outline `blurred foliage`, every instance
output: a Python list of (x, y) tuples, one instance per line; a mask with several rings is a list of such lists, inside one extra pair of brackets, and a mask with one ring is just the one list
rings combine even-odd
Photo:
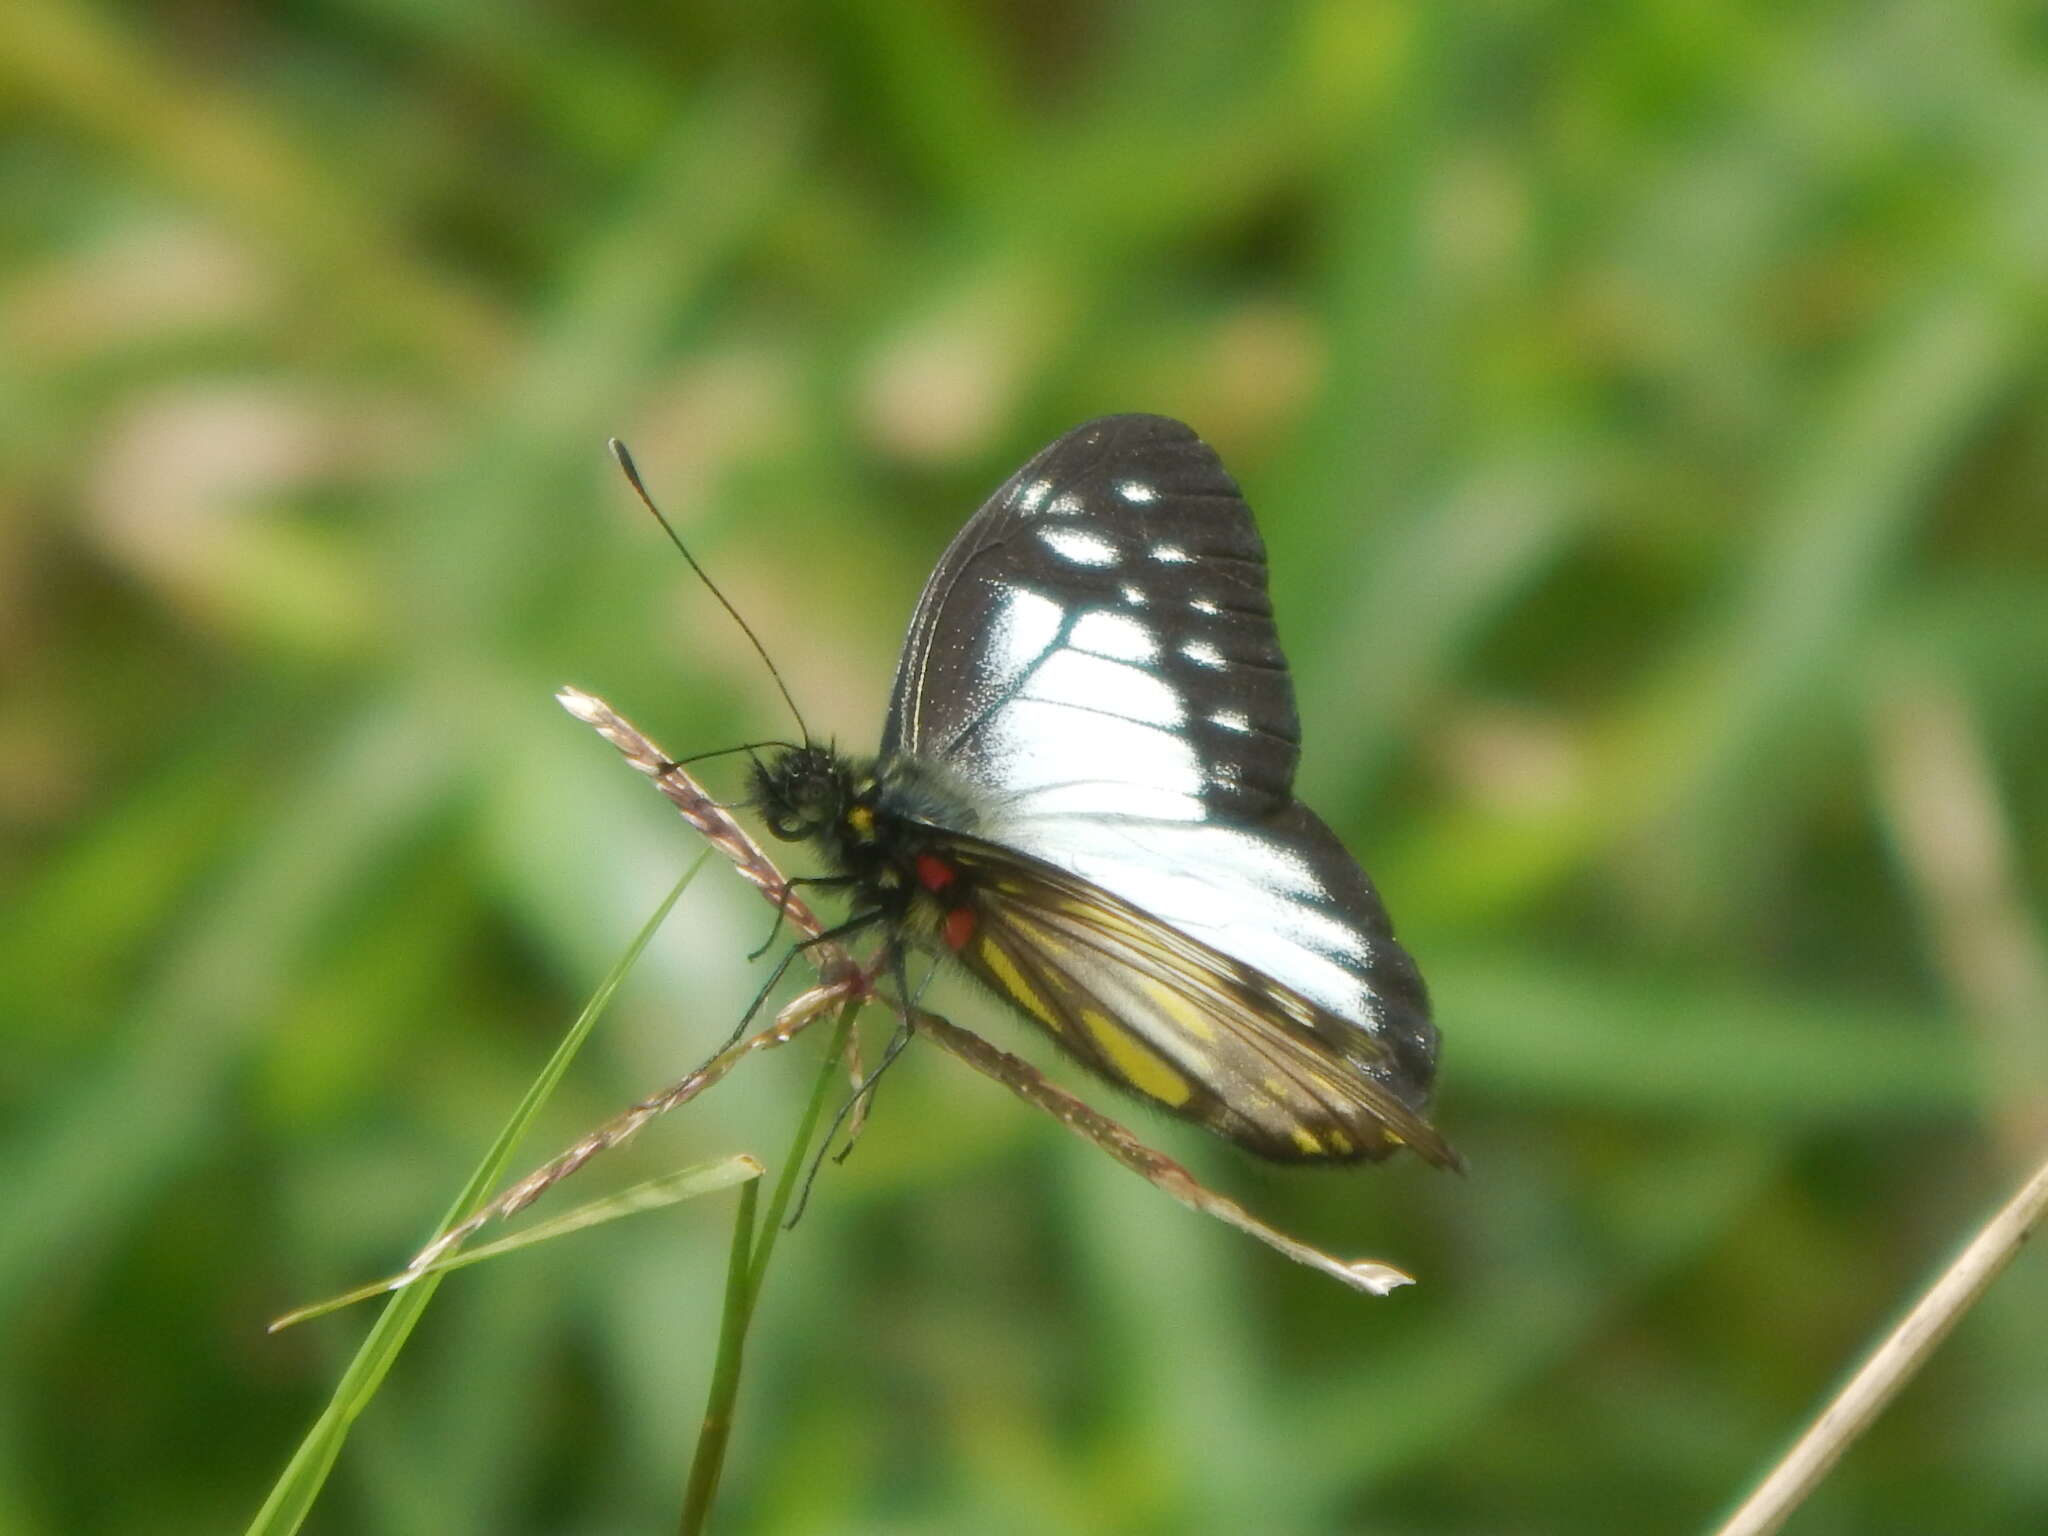
[[(1301, 787), (1373, 869), (1433, 983), (1446, 1040), (1440, 1119), (1474, 1170), (1282, 1174), (1153, 1118), (1138, 1127), (1285, 1225), (1422, 1277), (1389, 1301), (1362, 1299), (1180, 1209), (944, 1058), (911, 1052), (850, 1163), (828, 1170), (764, 1297), (727, 1483), (726, 1528), (762, 1532), (1526, 1532), (1696, 1529), (1749, 1482), (1842, 1368), (2048, 1141), (2048, 976), (2037, 904), (2048, 876), (2047, 32), (2021, 2), (1002, 5), (945, 0), (635, 6), (404, 0), (11, 0), (0, 36), (0, 993), (6, 1194), (0, 1228), (0, 1532), (220, 1532), (248, 1518), (361, 1334), (354, 1315), (268, 1340), (268, 1316), (393, 1267), (425, 1232), (582, 999), (697, 848), (686, 827), (548, 695), (574, 681), (686, 753), (788, 729), (758, 663), (624, 494), (601, 445), (615, 431), (781, 663), (815, 724), (871, 744), (909, 605), (950, 531), (1028, 451), (1089, 414), (1138, 408), (1183, 416), (1220, 448), (1262, 516), (1309, 739)], [(347, 1450), (316, 1531), (631, 1531), (670, 1526), (710, 1364), (730, 1208), (712, 1199), (470, 1272), (451, 1285)], [(2048, 1528), (2048, 1312), (2040, 1254), (2022, 1260), (1797, 1522), (1799, 1533), (2004, 1532)], [(715, 868), (692, 890), (534, 1143), (532, 1159), (693, 1064), (737, 1016), (765, 913)], [(612, 1181), (786, 1140), (810, 1065), (766, 1056), (588, 1180)], [(948, 1010), (1013, 1045), (1022, 1032), (956, 992)]]

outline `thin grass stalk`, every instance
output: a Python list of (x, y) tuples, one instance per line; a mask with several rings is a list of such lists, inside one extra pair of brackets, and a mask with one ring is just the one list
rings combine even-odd
[(679, 1528), (682, 1536), (697, 1536), (705, 1529), (720, 1481), (731, 1431), (753, 1302), (752, 1261), (759, 1181), (745, 1187), (737, 1204), (717, 1349), (703, 1417), (688, 1474)]
[(851, 1035), (860, 999), (852, 998), (840, 1011), (839, 1022), (787, 1154), (757, 1240), (754, 1236), (758, 1183), (750, 1181), (743, 1189), (737, 1213), (718, 1345), (706, 1406), (686, 1486), (680, 1526), (681, 1536), (696, 1536), (704, 1530), (718, 1488), (734, 1421), (746, 1338), (787, 1208), (809, 1159), (809, 1149)]

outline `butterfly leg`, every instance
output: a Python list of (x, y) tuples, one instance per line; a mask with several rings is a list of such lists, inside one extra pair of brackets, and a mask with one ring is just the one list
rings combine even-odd
[[(846, 1141), (833, 1160), (843, 1164), (854, 1148), (874, 1100), (875, 1086), (882, 1073), (907, 1044), (923, 986), (914, 995), (908, 983), (906, 951), (898, 945), (885, 955), (876, 970), (886, 963), (898, 987), (902, 1009), (897, 1027), (890, 1037), (874, 1073), (862, 1081), (839, 1118), (847, 1123)], [(924, 985), (928, 986), (936, 971), (936, 966), (927, 975)]]
[[(812, 1187), (825, 1157), (839, 1133), (856, 1110), (871, 1104), (878, 1083), (890, 1065), (901, 1053), (911, 1037), (912, 1030), (907, 1018), (898, 1024), (875, 1068), (840, 1107), (812, 1158), (793, 1208), (784, 1223), (784, 1230), (792, 1229), (806, 1208)], [(900, 944), (889, 955), (889, 965), (903, 993), (906, 1009), (909, 1005), (905, 956)], [(853, 1148), (850, 1140), (833, 1159), (841, 1164)]]
[(722, 1053), (737, 1043), (797, 957), (812, 947), (840, 940), (861, 932), (881, 921), (885, 915), (880, 909), (857, 915), (812, 937), (798, 941), (787, 949), (769, 977), (751, 1002), (735, 1028), (714, 1055)]
[(826, 888), (843, 888), (855, 883), (852, 877), (846, 876), (785, 877), (770, 933), (763, 943), (748, 955), (749, 962), (757, 960), (772, 947), (783, 923), (797, 887)]

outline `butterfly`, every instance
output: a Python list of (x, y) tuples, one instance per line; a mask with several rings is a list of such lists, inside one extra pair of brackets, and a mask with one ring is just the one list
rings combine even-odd
[(1268, 601), (1265, 554), (1248, 505), (1213, 451), (1183, 423), (1150, 414), (1088, 421), (1049, 444), (995, 492), (950, 544), (925, 586), (899, 663), (879, 754), (861, 760), (809, 741), (756, 761), (751, 798), (777, 838), (810, 842), (852, 901), (842, 934), (877, 928), (900, 987), (910, 951), (954, 961), (1097, 1076), (1258, 1155), (1293, 1163), (1381, 1159), (1403, 1145), (1441, 1167), (1460, 1161), (1425, 1116), (1438, 1050), (1424, 984), (1369, 880), (1326, 825), (1292, 795), (1300, 738), (1293, 688)]

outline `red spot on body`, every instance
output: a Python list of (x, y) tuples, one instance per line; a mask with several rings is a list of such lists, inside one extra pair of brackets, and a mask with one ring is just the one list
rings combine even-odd
[(974, 909), (962, 906), (947, 913), (944, 921), (943, 934), (946, 944), (955, 951), (963, 949), (972, 937), (976, 922)]
[(925, 888), (935, 893), (944, 890), (957, 879), (957, 870), (936, 856), (929, 854), (918, 854), (915, 861), (917, 878)]

